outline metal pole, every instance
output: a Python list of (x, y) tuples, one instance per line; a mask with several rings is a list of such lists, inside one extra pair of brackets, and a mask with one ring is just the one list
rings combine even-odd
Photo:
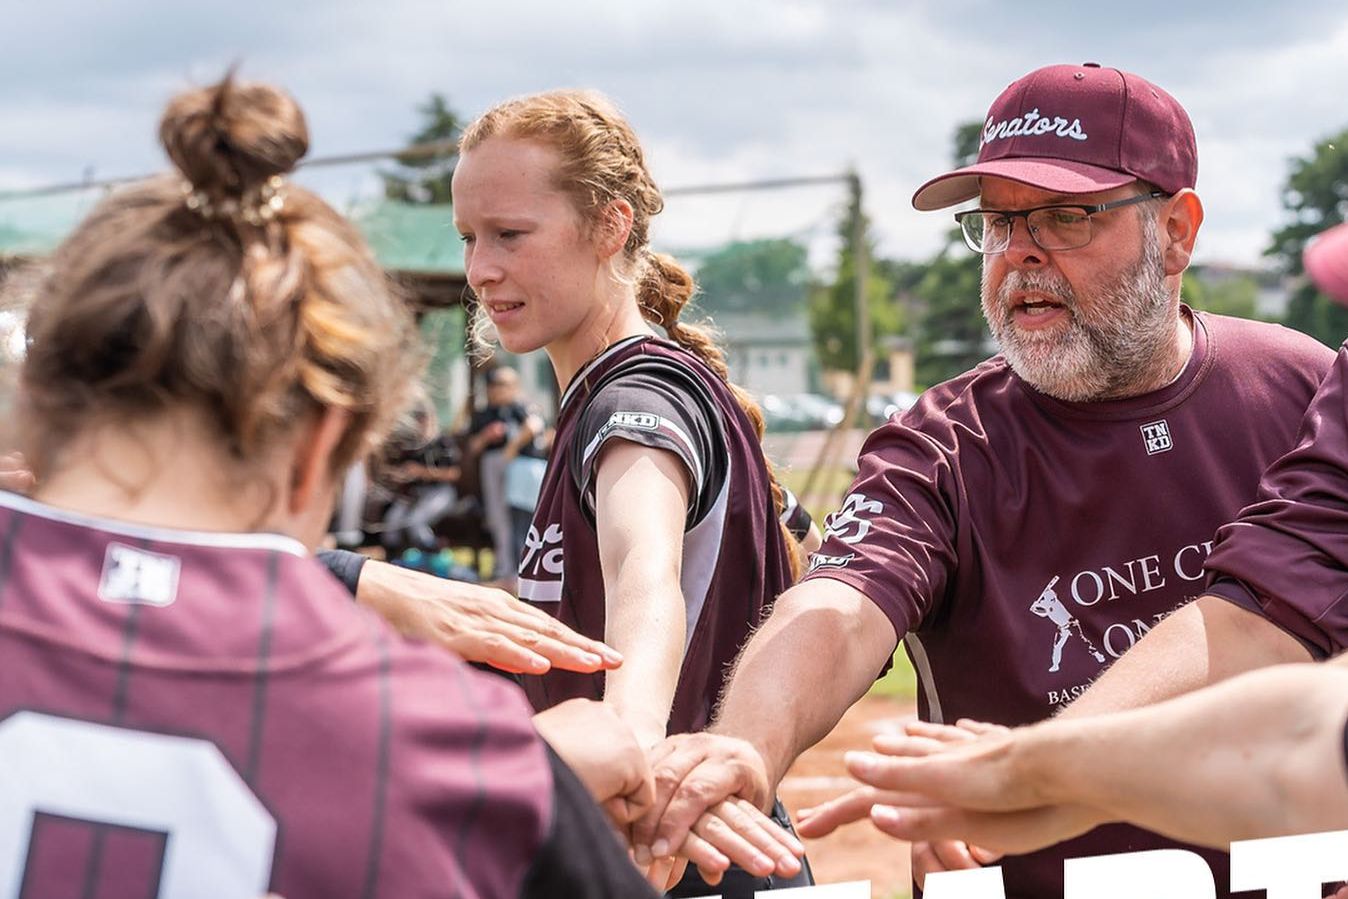
[[(843, 419), (828, 433), (802, 488), (801, 502), (812, 503), (822, 498), (815, 493), (816, 486), (828, 462), (836, 456), (838, 443), (853, 426), (864, 407), (874, 365), (869, 297), (870, 258), (866, 234), (862, 183), (859, 175), (852, 169), (846, 177), (849, 188), (850, 209), (852, 214), (850, 241), (853, 257), (855, 281), (854, 306), (856, 321), (856, 369), (851, 392), (846, 403)], [(831, 503), (838, 498), (825, 498)]]

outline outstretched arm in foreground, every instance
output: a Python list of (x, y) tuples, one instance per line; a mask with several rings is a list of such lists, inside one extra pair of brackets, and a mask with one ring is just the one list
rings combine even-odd
[(1060, 715), (1066, 719), (1146, 706), (1269, 665), (1311, 661), (1311, 654), (1301, 643), (1267, 619), (1215, 595), (1205, 595), (1171, 614), (1119, 659), (1076, 701)]
[(1224, 848), (1232, 841), (1348, 827), (1348, 780), (1345, 776), (1344, 733), (1348, 709), (1348, 665), (1335, 663), (1279, 666), (1248, 674), (1149, 708), (1075, 720), (1060, 719), (1009, 732), (991, 732), (971, 742), (950, 744), (904, 737), (876, 739), (882, 754), (860, 753), (848, 757), (849, 769), (863, 782), (888, 793), (870, 813), (877, 828), (908, 840), (958, 837), (998, 850), (1023, 852), (1056, 842), (1102, 820), (1127, 821), (1180, 840)]
[(379, 614), (404, 636), (435, 641), (468, 661), (485, 663), (507, 672), (541, 674), (551, 667), (584, 672), (615, 668), (621, 664), (623, 656), (603, 644), (576, 633), (555, 619), (496, 588), (445, 579), (369, 559), (361, 565), (355, 599)]

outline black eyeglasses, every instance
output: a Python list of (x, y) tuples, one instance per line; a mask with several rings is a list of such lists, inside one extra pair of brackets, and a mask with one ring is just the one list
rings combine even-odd
[(976, 209), (954, 213), (966, 243), (974, 251), (985, 255), (1002, 254), (1010, 244), (1015, 218), (1024, 218), (1030, 238), (1041, 248), (1050, 251), (1076, 249), (1088, 245), (1093, 237), (1091, 218), (1095, 214), (1169, 196), (1164, 191), (1153, 191), (1110, 202), (1093, 205), (1054, 205), (1016, 211)]

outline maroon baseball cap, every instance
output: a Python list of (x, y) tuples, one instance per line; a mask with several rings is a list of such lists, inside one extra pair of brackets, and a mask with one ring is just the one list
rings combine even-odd
[(1138, 76), (1089, 62), (1080, 66), (1058, 65), (1040, 68), (1010, 85), (991, 106), (982, 132), (977, 163), (928, 180), (913, 196), (913, 207), (925, 211), (941, 209), (978, 196), (980, 176), (1000, 177), (1054, 193), (1077, 194), (1109, 190), (1141, 179), (1170, 194), (1195, 185), (1197, 173), (1196, 144), (1190, 117), (1171, 95)]
[(1337, 302), (1348, 305), (1348, 224), (1340, 224), (1323, 232), (1308, 244), (1302, 256), (1305, 270), (1320, 291)]

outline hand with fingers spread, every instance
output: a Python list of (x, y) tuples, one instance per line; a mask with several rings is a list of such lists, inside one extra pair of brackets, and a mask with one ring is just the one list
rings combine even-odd
[(436, 642), (469, 661), (481, 662), (511, 673), (539, 674), (554, 668), (583, 672), (616, 669), (622, 662), (622, 655), (604, 644), (576, 633), (555, 619), (499, 589), (445, 579), (372, 560), (362, 566), (356, 594), (357, 601), (375, 611), (403, 635)]
[(900, 734), (881, 734), (874, 739), (875, 753), (849, 753), (846, 760), (849, 772), (866, 786), (811, 811), (801, 820), (800, 833), (810, 837), (866, 815), (879, 830), (913, 843), (913, 874), (920, 888), (929, 873), (972, 868), (993, 863), (1005, 853), (1025, 853), (1084, 833), (1106, 820), (1102, 813), (1077, 805), (1055, 803), (1020, 776), (1013, 749), (1018, 735), (1003, 726), (963, 720), (952, 726), (913, 722)]
[(35, 486), (35, 478), (22, 453), (13, 452), (8, 454), (0, 455), (0, 490), (23, 494), (27, 494)]
[[(885, 756), (902, 757), (924, 757), (947, 751), (952, 747), (966, 745), (980, 737), (991, 737), (1008, 732), (1004, 726), (962, 720), (953, 726), (916, 721), (906, 722), (902, 734), (879, 734), (873, 740), (874, 751)], [(900, 805), (921, 804), (923, 796), (918, 792), (899, 793), (877, 789), (871, 786), (862, 786), (813, 808), (803, 809), (799, 814), (799, 832), (804, 836), (812, 838), (825, 836), (840, 826), (867, 818), (874, 804)], [(848, 759), (867, 758), (866, 753), (848, 753)]]

